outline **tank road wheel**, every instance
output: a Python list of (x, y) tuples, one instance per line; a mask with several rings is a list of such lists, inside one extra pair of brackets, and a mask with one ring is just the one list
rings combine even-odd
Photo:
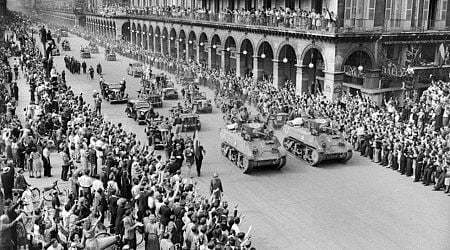
[(278, 170), (279, 170), (285, 166), (286, 164), (286, 156), (284, 156), (280, 158), (279, 163), (279, 164), (274, 167)]
[(247, 157), (242, 155), (241, 158), (242, 158), (241, 163), (242, 161), (242, 168), (241, 168), (243, 172), (243, 173), (248, 174), (253, 170), (253, 162), (248, 159)]
[(221, 151), (223, 156), (227, 157), (228, 147), (226, 143), (222, 143), (221, 146)]
[(342, 159), (342, 163), (343, 161), (344, 163), (351, 159), (352, 157), (352, 150), (350, 150), (346, 153), (346, 157)]
[(305, 161), (312, 166), (317, 166), (321, 161), (321, 156), (317, 151), (316, 149), (312, 148), (307, 148), (306, 151), (307, 151), (305, 157)]

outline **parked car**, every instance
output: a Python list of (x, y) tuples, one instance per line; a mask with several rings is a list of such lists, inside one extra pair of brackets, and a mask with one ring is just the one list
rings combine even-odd
[(127, 73), (128, 75), (132, 75), (134, 77), (141, 77), (143, 74), (143, 64), (138, 62), (134, 62), (136, 63), (130, 63), (127, 69)]
[(146, 123), (147, 115), (150, 109), (150, 104), (145, 100), (133, 99), (127, 101), (127, 106), (125, 110), (125, 111), (128, 117), (132, 118), (138, 122), (138, 124), (145, 123)]

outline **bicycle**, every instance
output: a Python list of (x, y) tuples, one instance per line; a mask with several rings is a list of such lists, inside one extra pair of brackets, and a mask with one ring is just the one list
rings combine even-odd
[[(61, 190), (58, 185), (58, 180), (56, 180), (51, 187), (48, 187), (44, 188), (43, 193), (43, 199), (48, 202), (52, 201), (53, 200), (53, 196), (52, 193), (55, 194), (57, 194), (61, 204), (65, 204), (68, 198), (68, 191), (66, 190)], [(49, 192), (49, 191), (53, 191), (54, 192)]]

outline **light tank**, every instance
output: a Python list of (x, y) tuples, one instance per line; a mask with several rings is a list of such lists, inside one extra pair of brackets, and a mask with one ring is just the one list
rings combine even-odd
[(221, 148), (222, 154), (241, 170), (244, 173), (250, 173), (253, 169), (264, 166), (273, 166), (277, 169), (281, 169), (286, 163), (286, 157), (287, 153), (273, 133), (266, 130), (263, 123), (244, 123), (240, 125), (235, 124), (228, 125), (224, 128), (220, 130)]
[(341, 133), (336, 129), (330, 127), (330, 120), (326, 119), (309, 119), (298, 118), (287, 122), (287, 124), (283, 126), (283, 131), (285, 135), (283, 142), (285, 149), (311, 166), (318, 166), (321, 162), (331, 160), (337, 160), (343, 162), (348, 161), (352, 156), (353, 147), (350, 143), (346, 142)]

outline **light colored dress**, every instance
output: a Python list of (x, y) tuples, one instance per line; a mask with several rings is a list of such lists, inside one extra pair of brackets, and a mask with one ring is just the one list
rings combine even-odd
[(41, 154), (38, 152), (32, 152), (31, 155), (32, 160), (33, 160), (32, 164), (33, 168), (33, 171), (38, 172), (42, 171), (43, 165), (41, 157)]
[(82, 148), (80, 150), (80, 155), (81, 169), (86, 170), (88, 170), (89, 169), (88, 164), (88, 153), (86, 149)]

